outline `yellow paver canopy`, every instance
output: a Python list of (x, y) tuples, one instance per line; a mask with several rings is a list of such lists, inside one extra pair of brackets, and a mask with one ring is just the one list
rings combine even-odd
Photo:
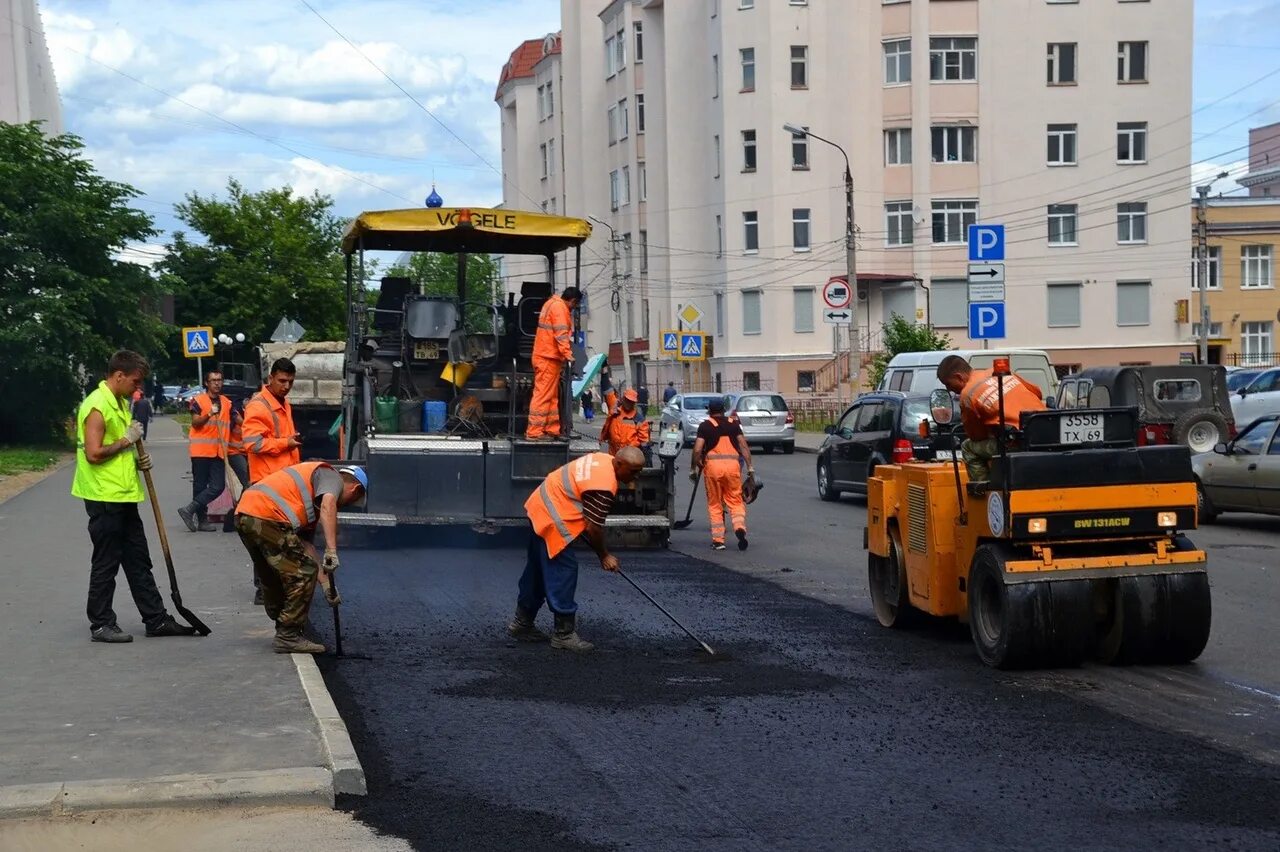
[(591, 225), (587, 220), (514, 210), (477, 208), (447, 208), (441, 207), (365, 212), (352, 221), (343, 236), (343, 251), (348, 255), (358, 250), (423, 251), (546, 255), (579, 245), (591, 235)]

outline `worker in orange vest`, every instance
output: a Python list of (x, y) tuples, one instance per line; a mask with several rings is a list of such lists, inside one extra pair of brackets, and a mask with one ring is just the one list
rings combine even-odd
[[(237, 512), (237, 530), (263, 586), (265, 611), (277, 624), (272, 648), (278, 653), (323, 653), (325, 647), (302, 636), (318, 578), (327, 586), (328, 576), (338, 571), (337, 528), (337, 509), (362, 498), (369, 483), (363, 467), (334, 468), (323, 462), (304, 462), (274, 472), (249, 487), (242, 495)], [(326, 547), (323, 559), (319, 559), (312, 540), (317, 524), (323, 532)], [(337, 606), (336, 595), (329, 602)]]
[(532, 355), (534, 378), (526, 435), (529, 440), (552, 440), (562, 436), (559, 409), (562, 376), (566, 365), (573, 360), (571, 341), (573, 328), (572, 311), (580, 301), (580, 291), (575, 287), (568, 287), (560, 294), (552, 294), (540, 311)]
[(288, 358), (279, 358), (272, 365), (267, 383), (246, 402), (243, 438), (249, 461), (249, 481), (255, 484), (270, 473), (301, 462), (301, 439), (294, 424), (291, 407), (287, 399), (296, 375), (296, 367)]
[(737, 418), (725, 415), (723, 399), (716, 397), (708, 403), (708, 418), (699, 425), (692, 454), (693, 480), (701, 473), (705, 486), (713, 549), (719, 551), (725, 550), (724, 507), (728, 507), (739, 550), (747, 549), (746, 507), (742, 492), (741, 463), (745, 461), (748, 477), (754, 476), (751, 456), (744, 433)]
[(204, 377), (205, 391), (193, 397), (190, 403), (191, 421), (188, 435), (189, 455), (191, 462), (193, 499), (176, 511), (190, 532), (218, 530), (216, 526), (207, 520), (207, 507), (221, 495), (226, 486), (223, 447), (228, 436), (231, 413), (231, 401), (222, 394), (223, 376), (219, 370), (209, 370)]
[[(1000, 379), (991, 371), (973, 369), (966, 359), (958, 355), (951, 355), (942, 360), (937, 370), (937, 377), (949, 391), (959, 394), (961, 418), (966, 437), (961, 446), (961, 455), (971, 482), (987, 482), (990, 477), (990, 461), (999, 453), (999, 443), (994, 432), (1001, 423), (1001, 389), (997, 383)], [(1002, 376), (1003, 408), (1003, 423), (1018, 429), (1022, 412), (1046, 410), (1042, 389), (1017, 375)]]
[(593, 650), (593, 644), (580, 638), (576, 631), (576, 589), (579, 564), (571, 546), (578, 537), (584, 538), (597, 555), (604, 571), (618, 571), (619, 563), (606, 546), (604, 524), (615, 500), (618, 484), (632, 482), (644, 466), (643, 454), (635, 447), (626, 447), (613, 456), (598, 452), (582, 456), (551, 472), (523, 504), (531, 524), (525, 569), (519, 581), (516, 613), (506, 632), (519, 641), (545, 641), (549, 637), (535, 626), (535, 617), (545, 601), (554, 616), (554, 631), (550, 639), (552, 647), (583, 653)]
[[(226, 446), (227, 450), (227, 465), (243, 490), (249, 485), (249, 477), (248, 460), (243, 441), (243, 412), (233, 406), (230, 428)], [(228, 512), (224, 521), (223, 532), (234, 532), (234, 505), (233, 510)]]
[(628, 389), (623, 392), (620, 405), (616, 394), (612, 389), (605, 391), (605, 403), (608, 414), (601, 430), (600, 441), (607, 444), (609, 453), (614, 456), (622, 447), (631, 446), (640, 449), (645, 457), (646, 465), (651, 464), (650, 426), (638, 406), (638, 392), (633, 389)]

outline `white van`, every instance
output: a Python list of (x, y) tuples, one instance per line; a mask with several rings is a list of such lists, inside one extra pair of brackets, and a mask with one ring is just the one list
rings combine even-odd
[(1038, 386), (1046, 399), (1057, 397), (1058, 378), (1045, 351), (1030, 349), (991, 349), (987, 350), (955, 350), (903, 353), (893, 357), (877, 389), (881, 391), (900, 391), (908, 393), (927, 393), (942, 386), (936, 376), (938, 366), (944, 358), (953, 355), (961, 355), (976, 369), (991, 369), (993, 360), (998, 357), (1009, 357), (1012, 371)]

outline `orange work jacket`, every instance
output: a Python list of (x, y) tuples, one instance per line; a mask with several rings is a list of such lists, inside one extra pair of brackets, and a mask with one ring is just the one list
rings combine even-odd
[[(231, 415), (231, 404), (227, 396), (219, 395), (221, 410), (217, 417), (210, 417), (201, 428), (193, 425), (189, 430), (189, 457), (194, 458), (223, 458), (223, 444), (229, 437), (229, 423)], [(193, 416), (207, 416), (212, 409), (214, 400), (207, 391), (194, 396), (191, 404)]]
[(243, 414), (240, 418), (234, 419), (229, 431), (229, 439), (227, 443), (228, 453), (231, 455), (245, 455), (246, 451), (244, 446), (243, 435)]
[(279, 400), (264, 387), (244, 404), (243, 440), (249, 459), (249, 481), (255, 483), (271, 473), (302, 461), (300, 448), (288, 448), (288, 438), (296, 434), (291, 407), (287, 400)]
[(553, 294), (542, 307), (539, 317), (532, 355), (533, 359), (551, 360), (561, 362), (571, 361), (573, 357), (571, 345), (572, 319), (568, 304), (558, 295)]
[(317, 468), (330, 468), (325, 462), (309, 462), (298, 464), (273, 472), (244, 491), (236, 508), (237, 513), (261, 519), (290, 525), (294, 530), (305, 531), (314, 527), (318, 519), (311, 479)]
[(628, 415), (617, 403), (617, 394), (611, 390), (606, 393), (606, 407), (609, 413), (601, 429), (601, 440), (608, 443), (610, 455), (616, 455), (621, 448), (630, 446), (640, 448), (649, 444), (651, 439), (649, 423), (643, 416), (638, 405)]
[(589, 491), (606, 491), (616, 496), (618, 486), (612, 459), (608, 454), (596, 452), (581, 457), (551, 472), (525, 502), (524, 507), (536, 533), (545, 541), (549, 555), (552, 559), (565, 549), (571, 542), (585, 531), (587, 524), (583, 513), (582, 496)]
[[(999, 391), (997, 385), (997, 377), (987, 370), (974, 370), (960, 395), (960, 404), (963, 426), (969, 439), (980, 440), (991, 437), (993, 428), (999, 427), (1000, 420)], [(1004, 423), (1017, 429), (1020, 425), (1020, 414), (1026, 411), (1041, 411), (1046, 409), (1042, 399), (1042, 391), (1035, 385), (1014, 374), (1003, 377)]]

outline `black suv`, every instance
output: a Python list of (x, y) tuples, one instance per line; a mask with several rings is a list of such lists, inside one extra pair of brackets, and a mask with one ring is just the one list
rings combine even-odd
[[(863, 394), (846, 410), (837, 424), (825, 427), (828, 436), (819, 449), (816, 470), (819, 497), (827, 501), (835, 501), (845, 492), (867, 494), (867, 481), (878, 464), (898, 463), (913, 459), (927, 460), (950, 459), (952, 448), (951, 427), (939, 427), (931, 420), (929, 394), (909, 394), (891, 391)], [(930, 438), (921, 438), (918, 426), (923, 419), (930, 422)], [(958, 409), (953, 415), (953, 422), (959, 422)]]

